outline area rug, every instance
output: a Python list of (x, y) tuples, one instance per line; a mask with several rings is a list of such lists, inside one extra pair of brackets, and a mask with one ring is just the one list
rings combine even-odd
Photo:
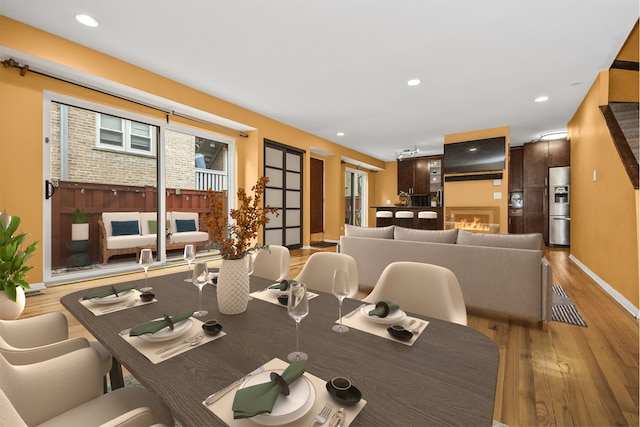
[(587, 327), (587, 325), (563, 287), (555, 283), (552, 287), (552, 320), (580, 326)]

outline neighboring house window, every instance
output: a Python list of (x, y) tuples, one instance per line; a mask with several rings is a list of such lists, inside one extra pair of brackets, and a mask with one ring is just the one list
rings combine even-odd
[(142, 123), (124, 119), (104, 114), (98, 114), (98, 147), (140, 154), (151, 155), (155, 155), (154, 151), (156, 134), (156, 127)]

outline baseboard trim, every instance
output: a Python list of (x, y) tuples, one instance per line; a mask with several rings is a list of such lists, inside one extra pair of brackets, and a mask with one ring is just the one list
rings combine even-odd
[(636, 307), (621, 294), (610, 285), (602, 279), (574, 256), (572, 253), (568, 256), (573, 262), (591, 278), (606, 292), (625, 309), (637, 319), (640, 318), (640, 309)]

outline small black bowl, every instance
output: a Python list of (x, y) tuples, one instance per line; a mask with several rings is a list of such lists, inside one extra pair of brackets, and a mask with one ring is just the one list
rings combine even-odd
[(403, 341), (407, 341), (412, 339), (414, 334), (400, 325), (394, 325), (388, 328), (387, 329), (387, 330), (391, 336), (399, 340)]
[(202, 326), (202, 328), (205, 334), (215, 336), (213, 335), (217, 335), (221, 332), (222, 328), (222, 325), (217, 322), (217, 320), (207, 320)]
[(282, 296), (278, 296), (278, 298), (277, 298), (280, 304), (285, 305), (285, 306), (288, 305), (288, 295), (280, 295)]
[(144, 302), (148, 302), (152, 301), (155, 297), (155, 294), (151, 292), (144, 292), (140, 294), (140, 299)]
[(352, 385), (345, 390), (340, 390), (333, 386), (332, 381), (328, 381), (326, 384), (326, 388), (329, 393), (330, 397), (335, 401), (344, 406), (352, 406), (357, 404), (361, 399), (362, 395), (359, 389)]

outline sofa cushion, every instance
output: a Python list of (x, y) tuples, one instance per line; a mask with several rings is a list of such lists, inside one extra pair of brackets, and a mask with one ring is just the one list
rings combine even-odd
[(474, 233), (462, 230), (459, 230), (456, 243), (462, 245), (483, 246), (518, 249), (539, 250), (544, 251), (544, 242), (541, 234), (537, 233), (525, 234), (502, 234), (480, 233)]
[(111, 221), (112, 231), (112, 236), (136, 235), (140, 234), (139, 224), (139, 220), (131, 220), (127, 221)]
[(189, 232), (185, 232), (173, 233), (170, 238), (170, 243), (174, 244), (179, 243), (184, 244), (205, 242), (209, 241), (207, 232), (199, 231), (193, 231)]
[[(148, 234), (157, 234), (157, 220), (149, 220), (147, 221), (148, 227)], [(170, 221), (168, 218), (166, 221), (166, 229), (170, 229)]]
[(385, 227), (362, 227), (345, 224), (345, 235), (351, 237), (377, 238), (384, 239), (394, 239), (394, 227), (393, 225)]
[(458, 229), (442, 230), (428, 230), (414, 229), (396, 226), (394, 232), (394, 240), (416, 241), (438, 243), (444, 243), (455, 244), (458, 233)]
[(176, 231), (177, 233), (186, 232), (190, 232), (197, 231), (196, 224), (194, 219), (176, 219)]

